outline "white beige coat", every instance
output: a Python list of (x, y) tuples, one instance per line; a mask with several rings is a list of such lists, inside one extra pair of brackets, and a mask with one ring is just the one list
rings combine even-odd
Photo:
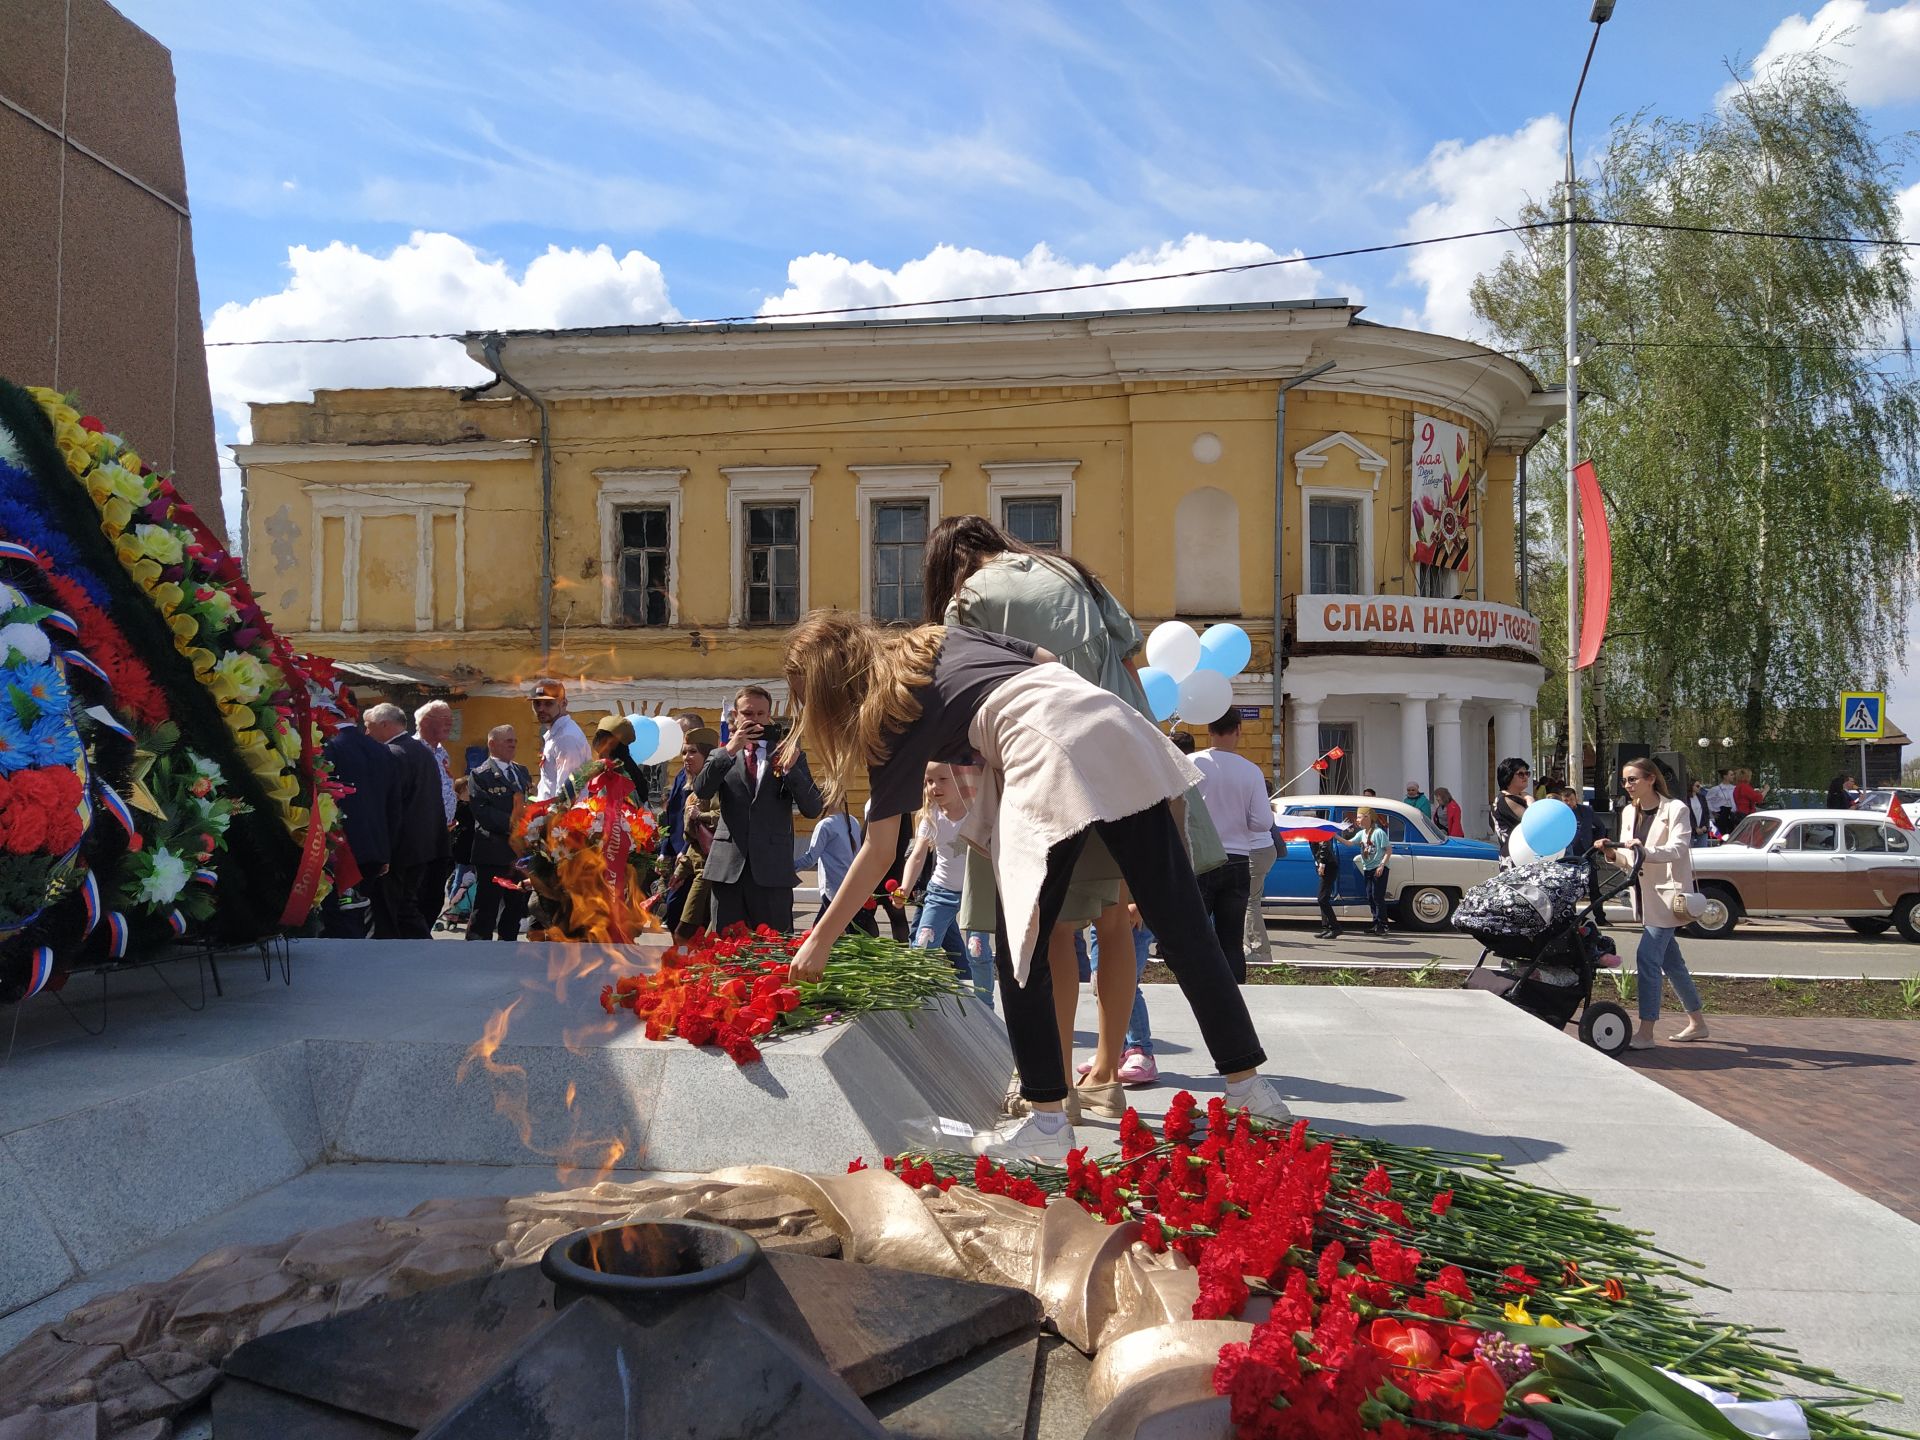
[[(1642, 924), (1675, 929), (1687, 923), (1675, 916), (1660, 895), (1661, 888), (1677, 884), (1683, 892), (1695, 890), (1691, 861), (1692, 826), (1686, 805), (1675, 798), (1660, 799), (1652, 826), (1642, 846), (1642, 864), (1639, 876), (1639, 914)], [(1624, 843), (1633, 840), (1635, 808), (1631, 805), (1621, 812), (1620, 840)]]

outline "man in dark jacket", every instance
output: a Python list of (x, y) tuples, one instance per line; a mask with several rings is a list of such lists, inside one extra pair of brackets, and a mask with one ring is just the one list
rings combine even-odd
[(389, 896), (401, 938), (431, 938), (430, 914), (438, 914), (438, 896), (423, 904), (423, 889), (442, 873), (442, 864), (451, 854), (451, 838), (441, 793), (439, 764), (429, 748), (406, 731), (406, 714), (397, 706), (385, 702), (366, 711), (363, 722), (368, 736), (384, 743), (395, 758), (400, 796), (400, 821), (389, 868)]
[(512, 725), (497, 725), (487, 735), (488, 758), (466, 776), (467, 796), (473, 819), (474, 904), (465, 939), (515, 941), (528, 908), (529, 894), (522, 884), (510, 840), (515, 801), (529, 792), (533, 783), (528, 770), (516, 762), (517, 734)]
[(692, 788), (701, 801), (720, 796), (721, 818), (703, 870), (712, 896), (714, 929), (722, 931), (737, 922), (789, 932), (793, 929), (793, 892), (798, 880), (794, 864), (794, 809), (809, 819), (821, 815), (825, 804), (802, 754), (790, 770), (782, 770), (777, 758), (781, 736), (772, 726), (772, 699), (764, 688), (748, 685), (735, 698), (735, 715), (729, 743), (712, 751)]
[(358, 725), (343, 724), (325, 744), (325, 753), (335, 779), (353, 789), (340, 800), (342, 830), (362, 878), (356, 887), (368, 899), (374, 939), (400, 938), (390, 897), (389, 868), (400, 825), (401, 783), (398, 763), (386, 746), (367, 735)]
[(1339, 874), (1340, 855), (1337, 840), (1330, 838), (1310, 842), (1310, 849), (1317, 876), (1317, 901), (1323, 928), (1317, 933), (1316, 938), (1325, 939), (1337, 938), (1341, 931), (1334, 904)]

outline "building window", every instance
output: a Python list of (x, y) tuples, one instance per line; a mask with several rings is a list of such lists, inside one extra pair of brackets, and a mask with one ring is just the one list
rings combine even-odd
[(1321, 775), (1320, 792), (1326, 794), (1353, 794), (1357, 792), (1357, 726), (1350, 723), (1321, 723), (1318, 727), (1318, 754), (1325, 755), (1337, 748), (1343, 752), (1341, 756), (1327, 760), (1328, 769)]
[(623, 624), (643, 626), (668, 626), (671, 617), (670, 532), (670, 512), (665, 506), (625, 509), (618, 512), (618, 581), (620, 593), (620, 616)]
[(1464, 572), (1452, 568), (1416, 563), (1416, 582), (1419, 595), (1424, 598), (1445, 599), (1455, 599), (1460, 597)]
[(745, 623), (791, 625), (800, 618), (800, 591), (799, 507), (795, 505), (750, 505), (745, 508)]
[(1008, 498), (1004, 503), (1005, 529), (1013, 536), (1036, 549), (1056, 553), (1062, 549), (1061, 504), (1059, 497), (1036, 497), (1032, 498)]
[(876, 502), (871, 508), (872, 618), (885, 623), (918, 623), (921, 617), (923, 589), (922, 581), (924, 547), (928, 532), (928, 504), (923, 501)]
[(1309, 505), (1310, 591), (1319, 594), (1356, 594), (1361, 592), (1361, 558), (1362, 528), (1359, 501), (1315, 499)]

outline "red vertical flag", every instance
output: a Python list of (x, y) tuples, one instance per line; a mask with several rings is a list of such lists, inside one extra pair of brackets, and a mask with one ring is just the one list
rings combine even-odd
[(1579, 495), (1584, 548), (1585, 589), (1580, 636), (1580, 648), (1573, 668), (1585, 669), (1596, 660), (1605, 635), (1610, 609), (1612, 572), (1610, 531), (1595, 467), (1591, 461), (1581, 461), (1574, 470)]

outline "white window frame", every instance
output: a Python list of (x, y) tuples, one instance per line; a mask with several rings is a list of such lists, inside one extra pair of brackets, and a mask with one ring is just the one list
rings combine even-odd
[(1075, 472), (1080, 462), (1075, 459), (1051, 461), (1016, 461), (983, 463), (981, 467), (988, 477), (988, 496), (989, 512), (995, 524), (1006, 530), (1006, 503), (1011, 500), (1056, 498), (1060, 503), (1061, 525), (1060, 549), (1064, 555), (1073, 552), (1073, 523), (1076, 495)]
[(1302, 572), (1299, 593), (1303, 595), (1321, 594), (1312, 588), (1311, 546), (1311, 509), (1315, 500), (1330, 500), (1354, 505), (1360, 513), (1360, 569), (1358, 595), (1375, 595), (1373, 566), (1374, 560), (1374, 496), (1369, 492), (1350, 487), (1303, 487), (1301, 491), (1300, 529), (1302, 543)]
[(879, 503), (924, 501), (928, 508), (928, 534), (941, 521), (942, 475), (948, 467), (947, 461), (927, 464), (894, 464), (854, 465), (847, 467), (857, 477), (855, 490), (859, 533), (861, 614), (873, 618), (874, 599), (873, 568), (873, 528), (874, 506)]
[(600, 625), (607, 628), (621, 624), (619, 556), (619, 512), (628, 508), (664, 508), (668, 509), (669, 628), (680, 626), (681, 531), (683, 482), (687, 472), (686, 468), (663, 467), (655, 468), (595, 470), (594, 475), (599, 487), (597, 503), (600, 540), (599, 555), (601, 583)]
[[(730, 567), (730, 592), (729, 629), (745, 628), (745, 511), (748, 506), (787, 504), (796, 505), (799, 558), (798, 610), (803, 616), (810, 608), (810, 528), (813, 506), (812, 479), (819, 466), (811, 465), (721, 467), (728, 484)], [(770, 628), (756, 624), (750, 628)]]
[(453, 630), (465, 630), (466, 576), (466, 507), (469, 482), (365, 482), (361, 484), (307, 483), (303, 488), (308, 497), (311, 520), (311, 583), (309, 632), (321, 632), (323, 623), (325, 580), (324, 557), (324, 520), (341, 517), (344, 531), (340, 633), (359, 633), (358, 590), (363, 522), (370, 517), (412, 516), (415, 520), (417, 551), (414, 632), (432, 632), (436, 554), (433, 521), (440, 516), (451, 516), (455, 522), (455, 592)]

